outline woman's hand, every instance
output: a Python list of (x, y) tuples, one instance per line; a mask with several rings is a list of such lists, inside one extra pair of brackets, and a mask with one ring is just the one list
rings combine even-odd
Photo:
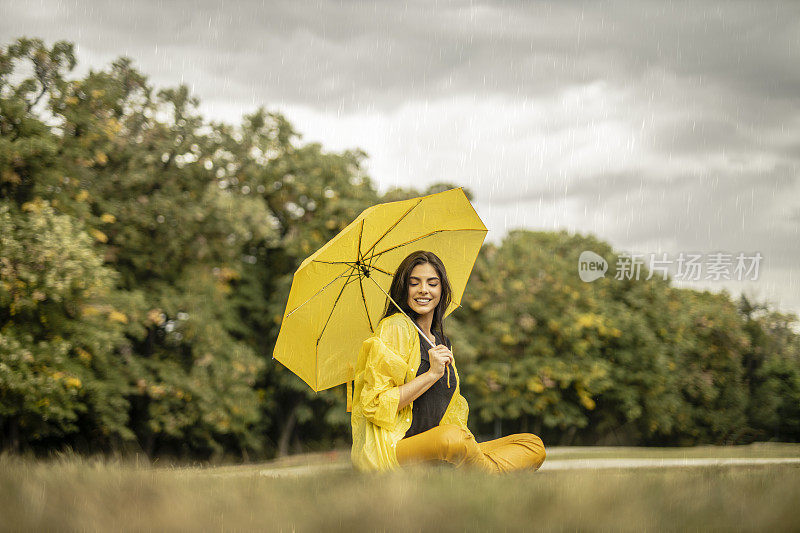
[(398, 412), (421, 395), (440, 379), (444, 373), (447, 365), (453, 363), (453, 356), (451, 351), (444, 345), (439, 345), (428, 350), (430, 369), (422, 375), (417, 376), (412, 380), (404, 384), (399, 387), (400, 392), (399, 397)]
[(452, 364), (454, 359), (451, 351), (444, 345), (440, 344), (428, 350), (430, 366), (429, 372), (438, 379), (445, 373), (445, 364)]

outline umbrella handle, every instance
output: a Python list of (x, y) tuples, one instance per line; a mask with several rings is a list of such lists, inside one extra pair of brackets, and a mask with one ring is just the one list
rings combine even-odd
[[(397, 309), (407, 317), (422, 336), (428, 343), (431, 347), (431, 349), (435, 347), (434, 343), (426, 336), (418, 326), (414, 320), (409, 317), (403, 310), (391, 297), (372, 277), (368, 277), (368, 279), (372, 280), (378, 287), (397, 308)], [(447, 387), (450, 388), (450, 383), (449, 379), (450, 375), (449, 371), (449, 367), (450, 366), (446, 365), (447, 379)]]

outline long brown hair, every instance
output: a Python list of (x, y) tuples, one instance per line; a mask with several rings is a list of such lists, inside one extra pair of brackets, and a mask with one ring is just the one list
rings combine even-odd
[[(408, 255), (397, 268), (393, 277), (389, 293), (391, 297), (409, 317), (416, 321), (419, 315), (408, 305), (408, 298), (409, 278), (414, 267), (420, 264), (429, 263), (436, 270), (441, 282), (441, 299), (435, 308), (431, 328), (432, 332), (438, 332), (446, 341), (443, 322), (445, 313), (451, 302), (452, 292), (448, 277), (443, 263), (437, 255), (429, 251), (418, 250)], [(393, 315), (399, 311), (392, 301), (387, 299), (383, 318)]]

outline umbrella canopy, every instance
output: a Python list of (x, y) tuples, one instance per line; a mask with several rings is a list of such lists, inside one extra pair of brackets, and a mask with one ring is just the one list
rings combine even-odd
[(488, 230), (480, 219), (460, 187), (439, 193), (412, 199), (375, 205), (365, 210), (329, 242), (302, 262), (294, 276), (273, 356), (316, 391), (324, 390), (352, 380), (351, 374), (362, 342), (372, 334), (383, 314), (393, 275), (397, 267), (408, 254), (419, 249), (434, 252), (445, 265), (452, 290), (452, 300), (445, 317), (459, 306), (469, 276)]

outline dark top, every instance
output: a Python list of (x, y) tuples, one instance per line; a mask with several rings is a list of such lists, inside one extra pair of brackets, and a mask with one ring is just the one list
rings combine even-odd
[[(447, 387), (447, 369), (438, 381), (437, 381), (413, 402), (412, 409), (412, 425), (406, 433), (403, 438), (412, 436), (438, 426), (451, 400), (456, 388), (456, 382), (455, 373), (451, 370), (450, 388)], [(421, 361), (416, 375), (420, 376), (430, 369), (430, 365), (428, 353), (430, 346), (420, 333), (420, 339)], [(434, 333), (436, 345), (444, 344), (451, 349), (449, 338), (444, 343), (439, 333)]]

